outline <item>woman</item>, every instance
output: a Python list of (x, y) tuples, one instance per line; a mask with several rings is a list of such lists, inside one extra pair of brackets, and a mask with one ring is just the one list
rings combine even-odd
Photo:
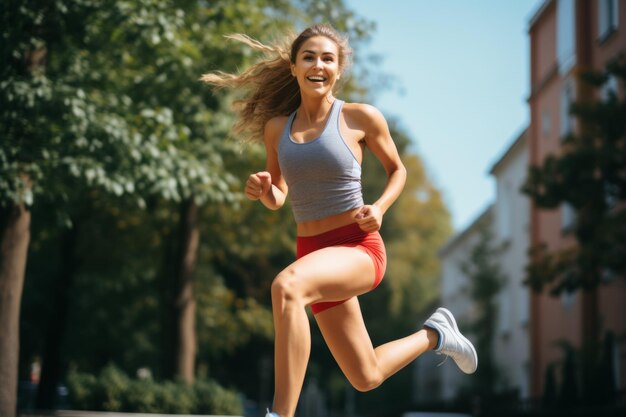
[[(291, 44), (290, 48), (268, 47), (242, 35), (231, 36), (253, 47), (273, 55), (239, 75), (219, 73), (203, 75), (203, 80), (215, 85), (247, 90), (234, 132), (264, 141), (266, 151), (266, 170), (249, 175), (244, 192), (250, 200), (258, 200), (272, 211), (282, 207), (289, 193), (297, 226), (297, 260), (276, 276), (271, 289), (275, 334), (275, 393), (273, 409), (266, 417), (293, 417), (301, 390), (310, 352), (310, 331), (306, 308), (310, 306), (327, 345), (350, 383), (359, 391), (371, 390), (429, 349), (453, 358), (462, 371), (472, 374), (478, 365), (474, 346), (459, 332), (453, 315), (441, 307), (425, 323), (422, 329), (404, 338), (373, 348), (356, 297), (373, 289), (381, 282), (386, 266), (385, 248), (379, 232), (384, 215), (403, 189), (406, 173), (383, 115), (371, 105), (353, 103), (345, 103), (334, 96), (334, 90), (346, 67), (350, 51), (346, 40), (329, 25), (315, 25), (303, 31)], [(379, 199), (371, 204), (364, 204), (361, 189), (361, 163), (366, 146), (385, 167), (389, 179)]]

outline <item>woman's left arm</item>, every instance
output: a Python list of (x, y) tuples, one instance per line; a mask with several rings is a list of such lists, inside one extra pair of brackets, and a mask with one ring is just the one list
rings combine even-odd
[(378, 230), (382, 223), (382, 217), (399, 196), (404, 187), (407, 174), (389, 130), (388, 125), (382, 113), (372, 106), (363, 104), (359, 106), (361, 111), (359, 118), (362, 124), (362, 129), (365, 133), (364, 140), (366, 145), (381, 163), (387, 173), (388, 181), (380, 197), (370, 206), (366, 205), (356, 218), (363, 230), (368, 231)]

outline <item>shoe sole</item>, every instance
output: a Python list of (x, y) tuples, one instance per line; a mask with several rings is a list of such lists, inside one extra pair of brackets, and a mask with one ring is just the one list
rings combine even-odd
[(458, 337), (470, 346), (476, 365), (471, 372), (466, 372), (467, 374), (471, 374), (475, 372), (477, 368), (478, 360), (476, 351), (473, 345), (467, 338), (463, 336), (459, 330), (455, 319), (452, 313), (448, 309), (441, 307), (436, 310), (443, 315), (452, 326), (457, 336)]

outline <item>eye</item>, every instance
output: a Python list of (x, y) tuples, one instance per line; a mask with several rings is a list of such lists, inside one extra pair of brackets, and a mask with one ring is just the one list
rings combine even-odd
[(305, 55), (303, 58), (303, 60), (308, 61), (310, 61), (314, 59), (314, 57), (310, 55)]
[(325, 57), (324, 60), (324, 62), (334, 62), (334, 59), (331, 57)]

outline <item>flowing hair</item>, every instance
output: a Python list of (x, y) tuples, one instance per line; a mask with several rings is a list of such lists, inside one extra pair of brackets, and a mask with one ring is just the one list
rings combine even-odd
[(296, 37), (291, 34), (278, 43), (271, 45), (266, 45), (243, 34), (226, 35), (226, 38), (238, 41), (253, 49), (264, 53), (264, 58), (239, 74), (231, 74), (219, 71), (202, 75), (201, 80), (218, 88), (229, 88), (242, 93), (242, 98), (236, 100), (233, 104), (236, 114), (236, 120), (231, 130), (233, 135), (245, 142), (263, 142), (264, 125), (272, 118), (278, 116), (287, 116), (297, 109), (301, 100), (298, 82), (291, 72), (291, 64), (295, 62), (298, 51), (304, 42), (315, 36), (327, 37), (337, 45), (339, 70), (342, 74), (348, 64), (348, 60), (351, 53), (347, 38), (342, 36), (329, 24), (316, 24), (306, 29)]

